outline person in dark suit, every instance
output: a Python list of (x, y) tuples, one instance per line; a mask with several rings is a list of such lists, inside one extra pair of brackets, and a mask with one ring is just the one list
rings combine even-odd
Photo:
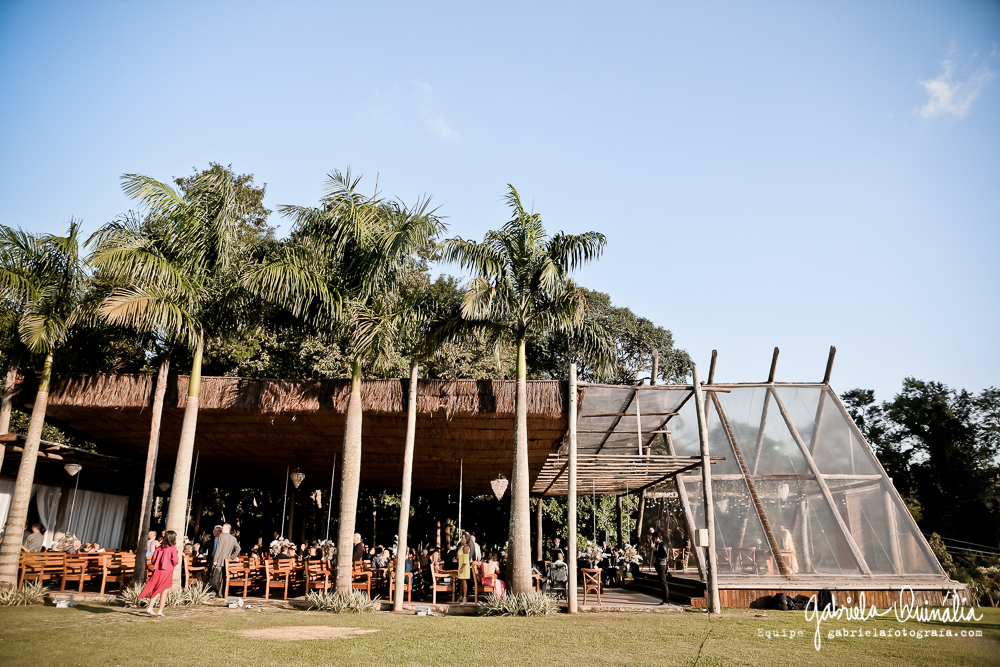
[(206, 555), (210, 564), (210, 573), (209, 584), (218, 592), (223, 591), (226, 574), (225, 569), (225, 560), (238, 557), (241, 551), (240, 545), (234, 536), (230, 534), (231, 524), (215, 525), (212, 538), (208, 541)]
[(669, 551), (660, 534), (656, 533), (653, 537), (653, 557), (655, 568), (663, 590), (663, 599), (660, 605), (665, 605), (669, 603), (668, 571), (669, 557)]
[(365, 550), (360, 533), (355, 533), (353, 540), (354, 544), (353, 547), (352, 562), (362, 562)]
[(553, 546), (550, 551), (550, 560), (554, 562), (558, 559), (558, 555), (562, 554), (564, 561), (566, 558), (566, 552), (564, 547), (561, 543), (561, 538), (557, 536), (554, 538), (554, 542)]

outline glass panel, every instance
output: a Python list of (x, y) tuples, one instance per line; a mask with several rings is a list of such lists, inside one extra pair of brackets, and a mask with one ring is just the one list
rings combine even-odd
[[(740, 574), (745, 575), (768, 574), (768, 563), (766, 554), (770, 553), (765, 536), (745, 483), (742, 479), (732, 480), (713, 480), (713, 498), (715, 506), (715, 536), (720, 575)], [(700, 477), (682, 476), (681, 480), (687, 493), (697, 527), (705, 527), (704, 498)]]
[[(701, 456), (701, 451), (697, 423), (695, 399), (691, 398), (680, 410), (680, 414), (670, 420), (669, 425), (676, 455), (681, 456)], [(737, 460), (726, 435), (716, 410), (712, 409), (708, 412), (709, 442), (710, 456), (723, 456), (726, 460), (715, 462), (712, 466), (712, 476), (723, 474), (742, 474)]]
[(818, 435), (814, 443), (810, 440), (805, 441), (810, 445), (814, 460), (823, 474), (836, 474), (883, 475), (873, 456), (864, 442), (858, 438), (852, 424), (833, 401), (839, 400), (829, 392), (824, 392)]
[(756, 483), (757, 492), (783, 557), (792, 574), (860, 574), (861, 571), (829, 505), (823, 497), (815, 480), (791, 478), (787, 480), (760, 481)]

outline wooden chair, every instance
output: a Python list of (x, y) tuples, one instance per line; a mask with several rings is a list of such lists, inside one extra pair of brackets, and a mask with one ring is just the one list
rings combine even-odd
[(203, 580), (208, 570), (208, 565), (195, 561), (194, 557), (190, 555), (184, 555), (184, 572), (185, 586), (190, 586), (192, 578), (199, 581)]
[(493, 577), (491, 583), (483, 583), (486, 577), (483, 572), (484, 562), (480, 562), (478, 565), (476, 577), (477, 577), (477, 589), (485, 595), (489, 593), (498, 594), (498, 587), (495, 583), (499, 577), (499, 572), (497, 576), (489, 575)]
[(367, 570), (362, 562), (352, 562), (352, 589), (357, 590), (365, 590), (368, 596), (371, 597), (372, 580), (371, 571)]
[(716, 548), (718, 569), (721, 572), (723, 568), (728, 568), (731, 574), (735, 572), (732, 557), (732, 547)]
[[(456, 598), (456, 579), (458, 572), (454, 571), (442, 570), (438, 571), (431, 568), (432, 584), (431, 588), (432, 592), (432, 603), (436, 605), (436, 593), (440, 591), (445, 592), (451, 591), (452, 595), (452, 603), (454, 603)], [(445, 581), (446, 578), (450, 578), (450, 581)]]
[(682, 571), (688, 567), (687, 566), (689, 561), (690, 551), (689, 547), (685, 547), (681, 548), (670, 548), (668, 552), (668, 568)]
[(276, 559), (269, 561), (265, 561), (265, 599), (269, 599), (269, 593), (272, 588), (282, 588), (284, 592), (284, 599), (287, 600), (288, 594), (288, 589), (292, 575), (292, 571), (293, 559)]
[(541, 590), (542, 582), (542, 576), (536, 573), (532, 573), (532, 586), (534, 592), (538, 592)]
[(85, 583), (96, 578), (103, 578), (105, 554), (78, 554), (78, 555), (65, 555), (62, 579), (61, 592), (65, 592), (67, 583), (73, 581), (78, 582), (78, 592), (82, 592)]
[(127, 581), (131, 580), (134, 576), (135, 560), (135, 554), (123, 552), (119, 553), (105, 554), (102, 564), (102, 572), (100, 592), (104, 594), (107, 583), (117, 583), (119, 592), (121, 591)]
[[(404, 572), (403, 591), (407, 602), (412, 601), (412, 588), (413, 572)], [(388, 601), (393, 603), (396, 586), (396, 575), (394, 569), (390, 569), (388, 574), (389, 584)]]
[(66, 555), (61, 552), (21, 552), (20, 559), (20, 576), (18, 587), (22, 587), (25, 580), (33, 580), (41, 584), (62, 576), (64, 562)]
[(601, 569), (595, 569), (581, 568), (581, 572), (583, 576), (583, 604), (587, 604), (587, 593), (592, 592), (596, 594), (599, 606), (602, 604), (600, 596), (602, 584), (601, 583)]
[(223, 597), (229, 597), (229, 592), (230, 586), (237, 587), (242, 585), (243, 589), (242, 597), (246, 598), (249, 585), (251, 580), (248, 572), (239, 558), (225, 559), (225, 582), (224, 586)]
[(736, 551), (737, 563), (740, 573), (749, 573), (758, 574), (756, 559), (756, 547), (738, 548)]
[(334, 583), (330, 579), (332, 574), (325, 561), (306, 561), (305, 570), (306, 579), (305, 588), (307, 595), (310, 589), (317, 589), (325, 591), (330, 590), (335, 587)]

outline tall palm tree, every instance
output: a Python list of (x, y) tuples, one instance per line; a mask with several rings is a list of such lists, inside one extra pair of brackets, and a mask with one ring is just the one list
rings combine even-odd
[[(122, 177), (124, 191), (145, 209), (146, 219), (140, 227), (129, 223), (108, 225), (96, 237), (97, 249), (91, 261), (102, 278), (113, 285), (98, 312), (108, 323), (156, 333), (164, 339), (184, 344), (192, 350), (192, 366), (165, 528), (186, 535), (187, 503), (200, 396), (202, 362), (205, 336), (244, 325), (251, 309), (247, 293), (240, 288), (239, 274), (253, 250), (241, 241), (240, 222), (243, 207), (232, 180), (210, 172), (193, 179), (183, 194), (166, 184), (143, 175), (127, 174)], [(180, 568), (175, 571), (174, 586), (180, 585)]]
[(445, 324), (435, 333), (435, 339), (443, 340), (464, 330), (478, 330), (487, 334), (495, 345), (513, 344), (517, 352), (517, 380), (514, 458), (511, 485), (512, 502), (510, 523), (511, 585), (514, 593), (531, 592), (530, 523), (525, 344), (529, 334), (542, 335), (555, 329), (570, 334), (598, 365), (607, 365), (613, 358), (613, 346), (604, 329), (585, 318), (587, 307), (585, 294), (569, 277), (570, 272), (600, 256), (606, 243), (605, 236), (596, 232), (573, 235), (558, 233), (551, 237), (546, 234), (540, 215), (525, 211), (515, 187), (508, 185), (507, 201), (513, 216), (500, 230), (488, 232), (482, 243), (458, 238), (449, 239), (443, 243), (443, 259), (472, 272), (473, 278), (462, 304), (461, 319)]
[(361, 384), (365, 370), (383, 370), (395, 354), (403, 326), (414, 316), (414, 305), (407, 300), (404, 288), (408, 272), (416, 266), (418, 253), (429, 251), (444, 226), (425, 198), (412, 207), (380, 198), (377, 191), (369, 197), (358, 191), (359, 178), (353, 178), (349, 171), (330, 174), (319, 207), (283, 206), (279, 210), (296, 222), (289, 242), (256, 265), (245, 275), (244, 283), (259, 294), (311, 320), (331, 336), (338, 336), (350, 363), (351, 385), (343, 443), (340, 518), (337, 542), (338, 555), (337, 591), (351, 590), (351, 561), (360, 480), (362, 411)]
[(72, 328), (88, 319), (90, 308), (86, 298), (88, 281), (83, 260), (80, 255), (79, 223), (71, 220), (67, 236), (37, 235), (0, 225), (0, 297), (20, 305), (21, 311), (18, 327), (21, 340), (32, 354), (45, 354), (38, 387), (13, 494), (5, 538), (0, 547), (0, 586), (15, 586), (21, 541), (27, 516), (39, 446), (47, 406), (54, 352), (66, 339)]

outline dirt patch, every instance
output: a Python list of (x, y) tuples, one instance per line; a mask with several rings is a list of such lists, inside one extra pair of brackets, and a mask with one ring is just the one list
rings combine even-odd
[(289, 627), (276, 627), (242, 631), (238, 633), (247, 638), (282, 640), (318, 640), (348, 638), (355, 636), (377, 632), (377, 629), (368, 629), (322, 626), (291, 626)]

